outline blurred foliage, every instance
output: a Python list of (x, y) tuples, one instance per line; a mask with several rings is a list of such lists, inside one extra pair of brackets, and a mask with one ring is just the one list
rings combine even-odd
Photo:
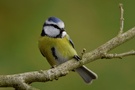
[[(9, 74), (20, 73), (37, 70), (48, 69), (50, 68), (50, 66), (45, 59), (40, 53), (38, 49), (37, 42), (38, 44), (38, 38), (42, 29), (42, 26), (45, 20), (50, 16), (54, 16), (58, 17), (64, 21), (66, 26), (66, 30), (74, 42), (76, 47), (77, 52), (80, 54), (81, 50), (85, 48), (89, 51), (96, 48), (115, 36), (116, 36), (119, 30), (119, 24), (120, 12), (118, 6), (119, 3), (123, 3), (125, 12), (124, 13), (125, 22), (124, 29), (125, 31), (131, 28), (135, 25), (135, 20), (132, 18), (135, 18), (135, 11), (134, 13), (135, 4), (134, 6), (135, 1), (133, 0), (74, 0), (0, 0), (0, 74)], [(68, 75), (59, 79), (58, 81), (54, 81), (45, 83), (33, 83), (32, 85), (41, 89), (42, 90), (87, 90), (85, 89), (94, 90), (135, 90), (134, 82), (135, 83), (134, 75), (135, 77), (135, 56), (130, 56), (132, 57), (127, 57), (119, 60), (119, 59), (106, 60), (102, 59), (103, 60), (98, 60), (86, 65), (98, 74), (99, 78), (90, 85), (85, 84), (77, 74), (72, 72)], [(128, 51), (134, 49), (135, 45), (134, 38), (127, 43), (124, 44), (112, 51), (114, 53), (118, 53)], [(0, 90), (13, 90), (13, 88), (0, 88)]]

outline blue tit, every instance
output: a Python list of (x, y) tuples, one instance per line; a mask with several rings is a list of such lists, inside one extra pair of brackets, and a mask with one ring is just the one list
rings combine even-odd
[[(52, 67), (56, 66), (65, 62), (70, 59), (75, 58), (77, 60), (79, 60), (80, 59), (74, 47), (74, 45), (68, 34), (66, 33), (65, 28), (64, 22), (58, 18), (54, 17), (49, 17), (45, 22), (43, 25), (43, 26), (40, 38), (39, 39), (39, 44), (38, 42), (39, 49), (41, 53), (44, 57), (46, 57), (47, 60)], [(96, 79), (97, 77), (97, 76), (94, 72), (90, 70), (86, 67), (84, 65), (80, 67), (75, 69), (75, 70), (82, 78), (86, 83), (91, 83), (93, 79)]]

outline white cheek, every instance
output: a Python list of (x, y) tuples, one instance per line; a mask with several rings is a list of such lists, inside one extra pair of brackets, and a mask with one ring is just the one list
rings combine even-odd
[(51, 26), (45, 26), (44, 29), (45, 32), (48, 36), (55, 37), (58, 35), (59, 35), (60, 31), (57, 29)]

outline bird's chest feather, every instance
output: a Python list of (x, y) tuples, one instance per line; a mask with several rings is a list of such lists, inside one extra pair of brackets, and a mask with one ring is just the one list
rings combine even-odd
[(48, 61), (51, 65), (55, 64), (56, 65), (60, 64), (70, 59), (75, 55), (76, 55), (76, 52), (72, 46), (69, 42), (67, 38), (53, 38), (43, 37), (43, 38), (39, 40), (39, 46), (40, 50), (43, 55), (44, 56), (46, 57)]

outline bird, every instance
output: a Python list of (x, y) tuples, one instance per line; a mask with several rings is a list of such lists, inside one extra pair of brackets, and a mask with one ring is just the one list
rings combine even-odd
[[(65, 29), (65, 25), (63, 21), (60, 19), (54, 16), (53, 16), (51, 17), (50, 17), (44, 22), (41, 34), (38, 41), (38, 46), (41, 53), (47, 60), (48, 62), (51, 66), (51, 67), (55, 67), (69, 60), (74, 58), (75, 59), (78, 61), (79, 59), (80, 61), (80, 58), (77, 53), (75, 49), (73, 41), (71, 39), (67, 33)], [(97, 74), (92, 71), (85, 66), (83, 65), (84, 66), (80, 66), (80, 67), (75, 69), (74, 71), (78, 73), (86, 83), (93, 83), (91, 82), (95, 79), (97, 79)]]

